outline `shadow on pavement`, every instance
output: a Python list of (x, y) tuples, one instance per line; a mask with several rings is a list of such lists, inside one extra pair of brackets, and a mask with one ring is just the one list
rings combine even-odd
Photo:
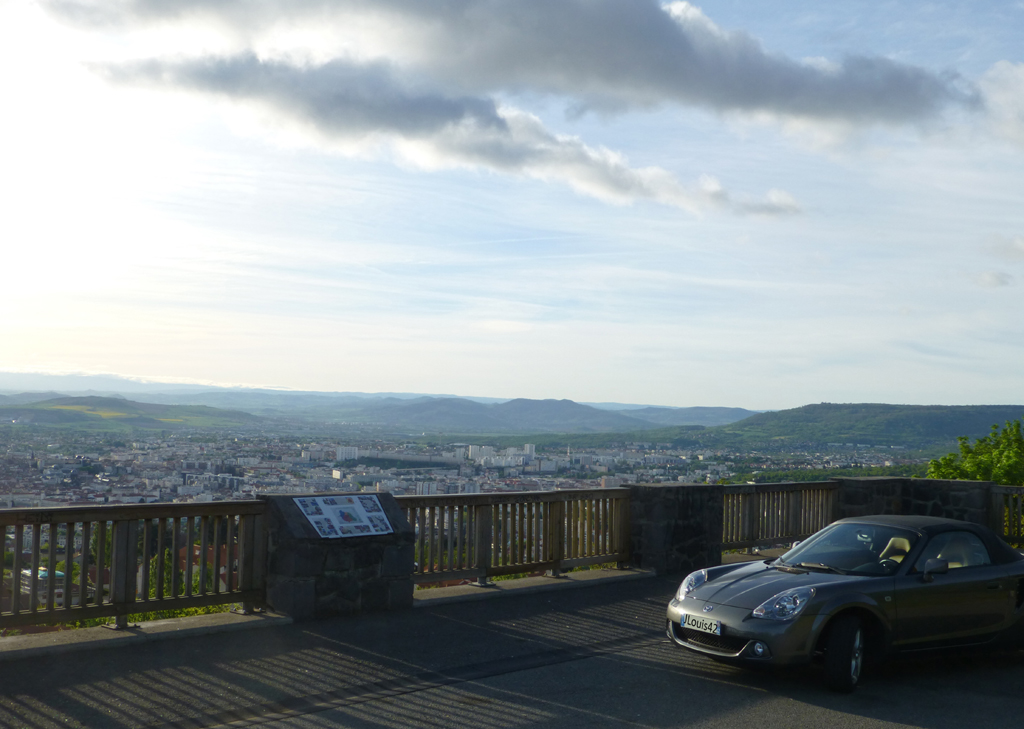
[(663, 635), (664, 609), (677, 583), (672, 579), (650, 579), (481, 602), (453, 604), (383, 615), (286, 626), (12, 662), (1, 665), (0, 725), (24, 727), (209, 727), (227, 724), (302, 727), (516, 727), (520, 726), (771, 727), (823, 726), (852, 727), (912, 726), (927, 729), (1020, 726), (1018, 688), (1024, 681), (1024, 662), (1018, 655), (974, 656), (890, 663), (878, 670), (851, 696), (827, 693), (813, 668), (781, 672), (747, 671), (720, 664), (671, 645)]

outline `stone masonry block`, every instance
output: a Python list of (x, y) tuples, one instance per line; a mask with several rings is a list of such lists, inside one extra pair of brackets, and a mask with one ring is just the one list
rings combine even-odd
[(983, 510), (987, 508), (989, 497), (989, 493), (987, 489), (976, 488), (978, 489), (972, 489), (965, 494), (964, 503), (968, 508), (972, 509)]
[(355, 561), (353, 551), (336, 548), (330, 548), (326, 555), (324, 566), (324, 571), (339, 572), (349, 571), (354, 569)]
[(296, 542), (292, 540), (282, 540), (270, 556), (268, 567), (271, 573), (292, 577), (314, 577), (323, 571), (327, 551), (322, 544), (306, 542)]
[(361, 606), (363, 610), (370, 611), (380, 611), (387, 610), (389, 606), (389, 581), (382, 578), (379, 578), (363, 582), (361, 596)]
[(324, 619), (338, 616), (358, 613), (361, 609), (360, 597), (359, 593), (354, 600), (349, 600), (339, 593), (331, 593), (320, 597), (316, 600), (314, 616), (319, 619)]
[(386, 577), (407, 576), (412, 573), (414, 565), (414, 547), (411, 543), (406, 545), (390, 545), (385, 548), (381, 568), (381, 575)]
[(334, 594), (338, 595), (348, 601), (358, 601), (361, 589), (361, 581), (352, 573), (347, 572), (343, 573), (324, 573), (316, 579), (316, 594), (318, 598)]
[(353, 568), (357, 570), (376, 565), (380, 565), (383, 560), (385, 545), (381, 539), (372, 537), (359, 537), (350, 540), (353, 558)]
[(315, 615), (316, 593), (315, 579), (310, 578), (282, 578), (270, 576), (267, 581), (267, 605), (274, 611), (283, 613), (298, 621), (313, 619)]
[(393, 610), (411, 608), (413, 605), (413, 598), (415, 586), (411, 579), (404, 579), (400, 580), (390, 580), (388, 583), (388, 609)]

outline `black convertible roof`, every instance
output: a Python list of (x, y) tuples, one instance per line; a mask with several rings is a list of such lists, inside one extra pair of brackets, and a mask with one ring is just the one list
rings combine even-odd
[(973, 526), (979, 526), (972, 523), (946, 518), (916, 515), (872, 515), (859, 517), (850, 517), (839, 521), (846, 522), (871, 523), (894, 526), (903, 526), (924, 532), (945, 531), (944, 527), (950, 527), (961, 528), (966, 525)]
[(912, 529), (930, 538), (940, 533), (950, 531), (968, 531), (978, 536), (988, 549), (993, 563), (1000, 564), (1024, 560), (1024, 555), (1010, 547), (1001, 537), (985, 526), (973, 523), (946, 518), (912, 515), (873, 515), (869, 516), (847, 518), (838, 521), (843, 522), (874, 524)]

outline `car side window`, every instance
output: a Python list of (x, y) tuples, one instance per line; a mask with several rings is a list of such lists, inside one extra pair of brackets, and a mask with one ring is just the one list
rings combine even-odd
[(954, 531), (940, 534), (930, 540), (915, 565), (915, 571), (922, 572), (928, 559), (936, 558), (946, 560), (950, 569), (987, 565), (991, 564), (990, 557), (986, 548), (980, 539), (974, 534), (964, 531)]

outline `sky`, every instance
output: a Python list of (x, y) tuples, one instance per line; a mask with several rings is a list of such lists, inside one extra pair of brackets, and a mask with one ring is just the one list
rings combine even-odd
[(743, 1), (539, 0), (0, 0), (0, 371), (123, 375), (151, 380), (330, 391), (455, 393), (470, 396), (781, 409), (821, 401), (923, 404), (999, 404), (1024, 402), (1024, 2)]

